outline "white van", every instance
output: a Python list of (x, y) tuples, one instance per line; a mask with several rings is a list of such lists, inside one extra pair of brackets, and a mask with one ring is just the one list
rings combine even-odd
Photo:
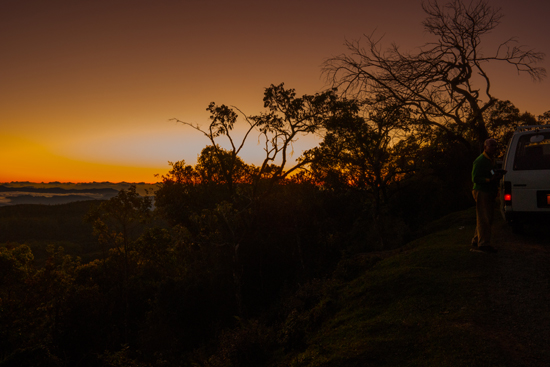
[(519, 225), (532, 218), (550, 217), (550, 125), (540, 125), (536, 126), (521, 126), (517, 128), (510, 141), (504, 158), (503, 169), (507, 171), (501, 182), (500, 193), (501, 213), (508, 223), (515, 225)]

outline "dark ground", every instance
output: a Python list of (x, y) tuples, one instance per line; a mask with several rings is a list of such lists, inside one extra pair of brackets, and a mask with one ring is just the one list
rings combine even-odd
[(515, 233), (499, 217), (494, 227), (493, 242), (498, 251), (497, 255), (485, 254), (474, 254), (480, 256), (493, 256), (495, 261), (487, 261), (488, 278), (484, 283), (485, 299), (487, 303), (487, 315), (481, 315), (476, 324), (482, 326), (485, 337), (493, 339), (503, 347), (514, 358), (510, 365), (521, 366), (550, 366), (550, 223), (539, 223), (535, 225), (525, 225), (522, 234)]

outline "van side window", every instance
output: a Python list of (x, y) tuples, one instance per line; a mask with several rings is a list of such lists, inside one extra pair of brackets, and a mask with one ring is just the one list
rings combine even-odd
[[(514, 161), (514, 170), (546, 170), (550, 169), (550, 133), (540, 133), (536, 134), (523, 135), (519, 138)], [(544, 140), (537, 142), (531, 142), (531, 137), (535, 135), (544, 135)]]

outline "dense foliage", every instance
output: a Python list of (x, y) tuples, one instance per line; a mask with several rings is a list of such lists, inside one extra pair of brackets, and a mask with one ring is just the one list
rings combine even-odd
[[(445, 134), (407, 128), (407, 112), (394, 105), (342, 101), (349, 109), (327, 114), (319, 128), (325, 131), (323, 142), (303, 156), (309, 169), (287, 176), (274, 164), (258, 167), (246, 163), (230, 151), (214, 145), (204, 148), (195, 166), (176, 161), (158, 187), (154, 198), (139, 196), (134, 186), (103, 202), (85, 202), (54, 206), (17, 206), (0, 208), (3, 244), (0, 248), (0, 366), (34, 365), (63, 366), (179, 366), (194, 363), (210, 366), (264, 365), (274, 353), (288, 353), (299, 347), (304, 328), (316, 327), (331, 305), (316, 303), (325, 298), (330, 281), (352, 279), (363, 266), (355, 262), (358, 254), (397, 248), (416, 236), (425, 223), (446, 213), (471, 206), (469, 174), (474, 151)], [(503, 101), (501, 110), (492, 110), (488, 119), (498, 135), (505, 137), (521, 119), (511, 103)]]
[[(425, 223), (447, 212), (471, 205), (468, 182), (471, 157), (462, 144), (446, 141), (442, 136), (421, 147), (408, 140), (395, 145), (379, 145), (380, 151), (370, 156), (377, 133), (369, 124), (373, 121), (355, 116), (355, 127), (348, 131), (340, 124), (318, 151), (312, 151), (312, 170), (272, 182), (270, 177), (259, 177), (257, 168), (237, 159), (231, 188), (218, 172), (222, 169), (209, 146), (204, 149), (197, 165), (191, 166), (182, 161), (174, 163), (155, 193), (155, 210), (151, 210), (151, 199), (137, 195), (135, 189), (123, 190), (113, 199), (90, 206), (92, 202), (51, 207), (6, 207), (1, 209), (2, 223), (9, 224), (11, 236), (0, 249), (0, 293), (1, 365), (96, 366), (188, 365), (192, 362), (214, 366), (239, 365), (262, 365), (274, 351), (290, 351), (300, 346), (300, 327), (314, 327), (315, 321), (302, 319), (299, 312), (312, 307), (326, 291), (323, 285), (329, 278), (349, 279), (355, 275), (353, 260), (357, 254), (396, 248), (415, 236)], [(66, 239), (72, 233), (71, 225), (96, 238), (95, 244), (86, 246), (89, 240), (82, 241), (80, 250), (68, 256), (60, 245), (80, 242), (78, 237)], [(373, 161), (363, 161), (375, 156), (382, 163), (386, 179), (383, 187), (369, 182)], [(41, 228), (42, 243), (51, 243), (41, 261), (36, 263), (31, 247), (39, 237), (28, 224)], [(53, 223), (62, 223), (61, 237), (55, 238)], [(325, 305), (316, 317), (322, 318)], [(391, 167), (395, 168), (392, 175), (386, 174)], [(218, 147), (218, 152), (230, 154)]]

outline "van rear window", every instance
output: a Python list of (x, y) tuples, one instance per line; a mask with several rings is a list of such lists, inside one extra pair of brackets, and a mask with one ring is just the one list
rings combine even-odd
[[(550, 133), (534, 133), (532, 134), (524, 135), (519, 138), (514, 161), (514, 170), (550, 170)], [(544, 139), (541, 138), (537, 139), (531, 139), (533, 136), (544, 136)]]

